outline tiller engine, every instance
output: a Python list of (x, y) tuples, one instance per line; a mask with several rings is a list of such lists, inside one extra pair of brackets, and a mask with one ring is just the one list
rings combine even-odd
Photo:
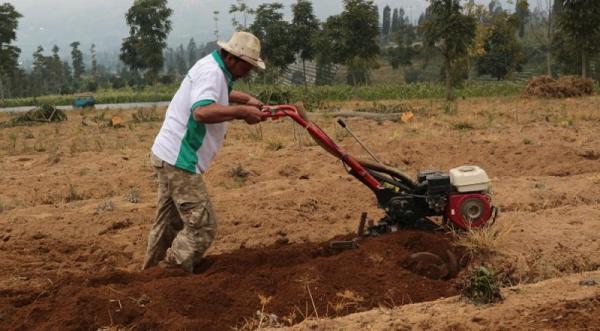
[[(365, 226), (366, 216), (362, 217), (358, 235), (374, 235), (395, 231), (403, 227), (435, 229), (441, 224), (433, 221), (432, 217), (436, 217), (448, 225), (465, 230), (484, 227), (497, 217), (497, 209), (491, 203), (490, 180), (484, 170), (477, 166), (467, 165), (452, 169), (447, 173), (440, 171), (420, 171), (415, 181), (396, 169), (384, 165), (349, 131), (376, 161), (367, 161), (356, 159), (345, 152), (321, 129), (307, 118), (301, 106), (291, 105), (279, 105), (275, 106), (265, 106), (262, 110), (267, 118), (277, 119), (285, 116), (289, 117), (306, 129), (315, 141), (328, 152), (343, 162), (349, 173), (373, 191), (381, 208), (385, 209), (385, 216), (376, 224), (371, 223)], [(341, 119), (338, 124), (349, 130)]]

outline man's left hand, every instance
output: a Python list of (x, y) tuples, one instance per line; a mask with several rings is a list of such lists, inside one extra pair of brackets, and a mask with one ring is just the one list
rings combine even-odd
[(251, 96), (250, 97), (246, 103), (247, 105), (257, 107), (255, 108), (261, 109), (264, 105), (265, 104), (256, 98)]

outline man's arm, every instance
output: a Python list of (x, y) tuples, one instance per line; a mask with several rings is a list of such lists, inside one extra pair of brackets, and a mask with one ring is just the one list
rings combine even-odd
[(234, 90), (233, 89), (229, 96), (230, 103), (234, 103), (254, 106), (260, 108), (264, 105), (261, 101), (254, 97), (246, 93), (240, 91)]
[(237, 119), (243, 119), (249, 124), (255, 124), (263, 120), (262, 113), (256, 106), (242, 105), (225, 106), (215, 103), (205, 106), (198, 106), (193, 111), (194, 119), (199, 122), (208, 124), (225, 122)]

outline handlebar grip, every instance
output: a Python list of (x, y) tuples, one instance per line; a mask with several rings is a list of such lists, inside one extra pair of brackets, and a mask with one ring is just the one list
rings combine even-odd
[(346, 124), (343, 119), (342, 120), (341, 118), (337, 120), (337, 122), (342, 128), (346, 128)]

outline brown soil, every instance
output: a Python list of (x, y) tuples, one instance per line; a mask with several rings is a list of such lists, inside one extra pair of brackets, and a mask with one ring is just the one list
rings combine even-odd
[(503, 289), (504, 301), (498, 304), (477, 306), (459, 297), (455, 297), (429, 302), (401, 306), (393, 309), (382, 308), (329, 320), (321, 319), (308, 320), (285, 330), (292, 331), (316, 330), (323, 331), (348, 330), (596, 330), (600, 329), (600, 287), (581, 285), (591, 280), (600, 280), (600, 271), (567, 276), (536, 283), (507, 288)]
[(394, 306), (401, 303), (427, 301), (456, 294), (455, 280), (433, 280), (404, 270), (400, 263), (413, 252), (428, 251), (445, 257), (446, 250), (453, 250), (449, 241), (437, 234), (408, 230), (385, 236), (362, 239), (360, 248), (340, 251), (321, 244), (300, 244), (272, 246), (264, 248), (245, 249), (208, 257), (199, 267), (198, 274), (191, 276), (180, 270), (155, 268), (144, 273), (112, 272), (90, 276), (67, 276), (43, 292), (4, 291), (1, 306), (4, 313), (4, 326), (10, 329), (94, 329), (114, 325), (134, 326), (139, 329), (169, 329), (224, 330), (245, 325), (261, 305), (260, 297), (269, 298), (268, 311), (293, 323), (303, 320), (305, 316), (338, 316), (382, 306)]
[[(205, 178), (219, 218), (218, 237), (209, 252), (214, 263), (207, 265), (202, 274), (188, 276), (172, 271), (139, 272), (155, 211), (156, 185), (149, 163), (148, 152), (161, 121), (136, 123), (132, 121), (134, 111), (108, 111), (105, 120), (119, 114), (125, 121), (124, 128), (97, 126), (90, 120), (101, 112), (75, 112), (67, 112), (68, 122), (0, 129), (0, 324), (2, 328), (91, 329), (109, 325), (139, 329), (145, 325), (163, 329), (219, 321), (224, 325), (251, 326), (263, 308), (259, 296), (273, 298), (264, 308), (265, 314), (276, 314), (282, 323), (286, 313), (297, 311), (295, 321), (316, 317), (307, 288), (295, 280), (316, 281), (309, 286), (320, 320), (381, 305), (390, 306), (432, 300), (422, 316), (452, 315), (455, 329), (474, 327), (466, 311), (447, 306), (436, 297), (455, 295), (455, 283), (465, 276), (464, 270), (451, 280), (433, 281), (405, 271), (396, 262), (413, 252), (431, 248), (403, 247), (411, 234), (438, 241), (444, 248), (448, 240), (436, 235), (407, 233), (366, 241), (359, 250), (329, 255), (318, 249), (331, 238), (355, 232), (360, 213), (366, 210), (373, 221), (383, 216), (371, 191), (343, 171), (339, 162), (309, 140), (307, 135), (287, 119), (264, 123), (259, 127), (236, 122), (231, 126), (225, 144)], [(537, 306), (524, 304), (510, 315), (512, 322), (542, 329), (555, 328), (552, 320), (532, 322), (525, 318), (541, 307), (555, 307), (548, 314), (563, 314), (563, 325), (591, 325), (588, 314), (572, 314), (560, 301), (562, 291), (569, 289), (560, 279), (600, 267), (598, 221), (600, 217), (600, 96), (575, 99), (482, 98), (458, 101), (457, 113), (446, 113), (443, 103), (433, 100), (388, 102), (407, 104), (416, 115), (411, 122), (349, 118), (346, 123), (380, 157), (413, 177), (419, 169), (448, 169), (465, 164), (477, 164), (487, 171), (493, 182), (494, 202), (502, 212), (490, 235), (474, 243), (475, 263), (484, 262), (508, 274), (510, 282), (528, 284), (556, 278), (553, 291), (542, 292)], [(330, 136), (354, 156), (365, 158), (365, 152), (341, 129), (335, 126), (335, 117), (326, 114), (315, 118)], [(507, 314), (502, 305), (485, 306), (491, 320)], [(373, 103), (350, 103), (331, 106), (348, 112)], [(592, 297), (572, 297), (571, 305), (584, 308)], [(218, 269), (236, 258), (242, 261), (224, 270)], [(216, 305), (207, 313), (200, 310), (210, 303)], [(393, 303), (386, 299), (386, 290), (392, 291)], [(534, 299), (516, 296), (515, 301)], [(210, 316), (205, 322), (197, 316)], [(290, 245), (271, 246), (276, 242)]]

